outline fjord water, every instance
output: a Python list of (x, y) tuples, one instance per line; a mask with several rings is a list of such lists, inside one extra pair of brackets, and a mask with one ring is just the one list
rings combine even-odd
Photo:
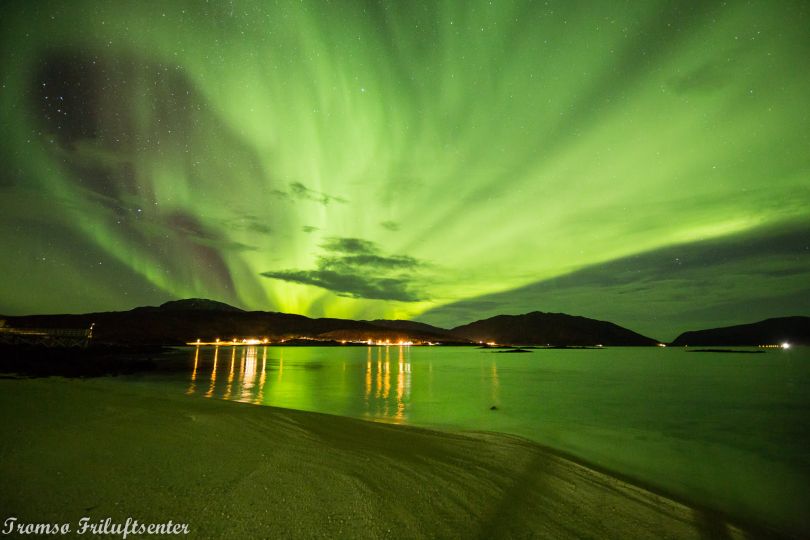
[(733, 514), (772, 524), (786, 531), (810, 531), (805, 505), (810, 498), (810, 349), (770, 350), (762, 354), (689, 352), (679, 348), (618, 348), (571, 350), (536, 350), (529, 354), (505, 354), (467, 347), (223, 347), (195, 347), (189, 350), (190, 371), (180, 379), (167, 381), (187, 394), (427, 427), (492, 431), (522, 436), (693, 502)]

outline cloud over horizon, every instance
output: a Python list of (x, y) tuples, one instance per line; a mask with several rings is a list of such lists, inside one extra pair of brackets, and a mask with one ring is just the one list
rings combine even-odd
[(328, 290), (340, 296), (406, 302), (417, 302), (425, 299), (423, 295), (415, 289), (413, 282), (413, 273), (424, 267), (424, 263), (412, 257), (399, 255), (385, 255), (376, 243), (358, 238), (330, 237), (320, 246), (324, 253), (318, 257), (315, 270), (297, 270), (293, 269), (262, 272), (263, 277), (301, 284), (314, 286)]
[(280, 190), (273, 190), (273, 193), (279, 197), (297, 201), (310, 201), (322, 204), (327, 207), (331, 202), (346, 203), (349, 201), (341, 197), (329, 194), (309, 188), (301, 182), (290, 182), (288, 191)]

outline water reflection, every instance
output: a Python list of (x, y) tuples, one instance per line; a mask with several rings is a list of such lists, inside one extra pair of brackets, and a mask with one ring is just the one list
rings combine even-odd
[(264, 394), (263, 390), (266, 380), (267, 352), (267, 347), (263, 347), (262, 358), (262, 363), (258, 383), (255, 399), (253, 403), (257, 404), (261, 404), (263, 399)]
[(241, 390), (240, 401), (252, 401), (254, 396), (253, 387), (254, 389), (256, 375), (257, 351), (255, 347), (248, 347), (243, 352), (243, 368), (241, 372), (242, 389)]
[[(215, 388), (216, 378), (216, 374), (218, 361), (219, 347), (217, 346), (214, 351), (213, 365), (210, 378), (210, 384), (209, 389), (206, 394), (206, 397), (212, 397)], [(199, 352), (199, 346), (195, 349)]]
[(196, 381), (197, 371), (199, 360), (199, 347), (195, 348), (194, 364), (192, 373), (191, 378), (191, 383), (187, 392), (187, 394), (192, 394), (196, 392)]
[(231, 347), (231, 358), (226, 390), (223, 396), (226, 400), (231, 398), (232, 388), (234, 377), (234, 368), (236, 351), (236, 347)]
[[(204, 396), (242, 402), (304, 409), (317, 410), (326, 403), (333, 404), (336, 395), (317, 391), (325, 384), (338, 384), (351, 386), (338, 394), (346, 396), (362, 394), (364, 410), (358, 411), (362, 416), (403, 423), (408, 417), (411, 394), (412, 373), (410, 347), (397, 345), (385, 346), (369, 346), (365, 352), (365, 362), (330, 361), (330, 351), (323, 352), (323, 363), (314, 363), (311, 358), (295, 362), (285, 361), (285, 355), (296, 357), (301, 355), (302, 351), (289, 351), (278, 346), (195, 346), (193, 364), (186, 393), (191, 395), (201, 391), (207, 386)], [(219, 355), (224, 353), (228, 359), (221, 364)], [(355, 355), (359, 351), (353, 347), (347, 354)]]
[[(385, 418), (399, 422), (406, 419), (407, 407), (410, 401), (411, 379), (410, 347), (404, 346), (390, 347), (381, 346), (376, 348), (376, 362), (372, 362), (372, 347), (368, 348), (364, 380), (365, 384), (364, 399), (365, 408), (364, 415), (377, 418)], [(391, 351), (392, 347), (397, 350), (398, 357), (396, 367), (396, 386), (395, 393), (391, 391), (392, 372)], [(374, 400), (369, 399), (373, 392)]]

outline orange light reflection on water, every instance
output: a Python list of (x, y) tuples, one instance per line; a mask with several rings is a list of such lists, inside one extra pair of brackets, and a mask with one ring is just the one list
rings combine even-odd
[(216, 346), (214, 350), (214, 359), (212, 371), (210, 381), (210, 386), (208, 391), (205, 396), (210, 398), (213, 394), (214, 388), (215, 388), (216, 374), (218, 360), (219, 346)]
[[(195, 347), (193, 367), (187, 394), (198, 392), (197, 383), (200, 372), (209, 369), (205, 362), (213, 360), (210, 373), (210, 383), (204, 397), (213, 397), (255, 404), (264, 404), (306, 409), (311, 398), (309, 381), (317, 372), (301, 370), (295, 361), (287, 367), (292, 370), (287, 377), (285, 370), (285, 356), (299, 354), (281, 348), (268, 350), (268, 346), (234, 346), (226, 342), (231, 351), (226, 377), (218, 373), (220, 346), (212, 347), (213, 353)], [(346, 388), (354, 380), (363, 396), (364, 417), (401, 423), (407, 419), (411, 392), (411, 374), (410, 349), (407, 345), (392, 344), (366, 347), (366, 358), (354, 367), (362, 371), (357, 378), (348, 377), (353, 368), (351, 363), (335, 361), (328, 370), (321, 373), (328, 377), (335, 377), (344, 380), (340, 388)], [(268, 372), (277, 369), (277, 377), (268, 377)], [(497, 387), (497, 373), (493, 364), (493, 378)], [(278, 352), (278, 360), (267, 357)], [(392, 347), (398, 348), (392, 352)]]

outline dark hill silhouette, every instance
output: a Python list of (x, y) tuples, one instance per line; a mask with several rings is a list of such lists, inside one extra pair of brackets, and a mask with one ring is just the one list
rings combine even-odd
[(653, 345), (655, 341), (609, 322), (561, 314), (536, 312), (517, 316), (502, 315), (449, 330), (414, 321), (392, 320), (360, 321), (330, 318), (315, 319), (299, 315), (274, 312), (247, 311), (219, 302), (202, 299), (171, 301), (157, 307), (140, 307), (128, 311), (79, 314), (17, 316), (5, 318), (7, 326), (27, 328), (87, 328), (94, 322), (94, 342), (148, 345), (176, 345), (196, 340), (209, 341), (250, 337), (275, 341), (282, 339), (309, 338), (343, 341), (377, 340), (454, 343), (458, 344), (473, 341), (493, 341), (506, 344), (532, 344), (564, 346), (589, 345)]
[(405, 324), (409, 321), (359, 321), (330, 318), (313, 318), (292, 314), (258, 311), (248, 312), (224, 303), (202, 299), (189, 299), (167, 302), (158, 307), (152, 306), (139, 307), (128, 311), (79, 314), (36, 315), (5, 317), (7, 326), (25, 328), (86, 328), (94, 323), (94, 341), (108, 343), (177, 345), (196, 340), (213, 341), (218, 338), (224, 341), (245, 337), (268, 338), (272, 340), (289, 339), (301, 337), (338, 340), (429, 341), (459, 342), (458, 338), (449, 338), (446, 330), (419, 323)]
[(773, 318), (754, 323), (694, 331), (684, 332), (674, 340), (673, 345), (706, 346), (743, 346), (774, 345), (786, 342), (795, 345), (810, 345), (810, 317), (802, 316), (793, 316), (791, 317)]
[(612, 323), (588, 318), (557, 313), (532, 312), (522, 315), (501, 315), (454, 328), (450, 332), (456, 336), (474, 341), (493, 342), (502, 344), (549, 345), (558, 346), (577, 346), (592, 345), (621, 346), (654, 345), (657, 341), (641, 335)]

